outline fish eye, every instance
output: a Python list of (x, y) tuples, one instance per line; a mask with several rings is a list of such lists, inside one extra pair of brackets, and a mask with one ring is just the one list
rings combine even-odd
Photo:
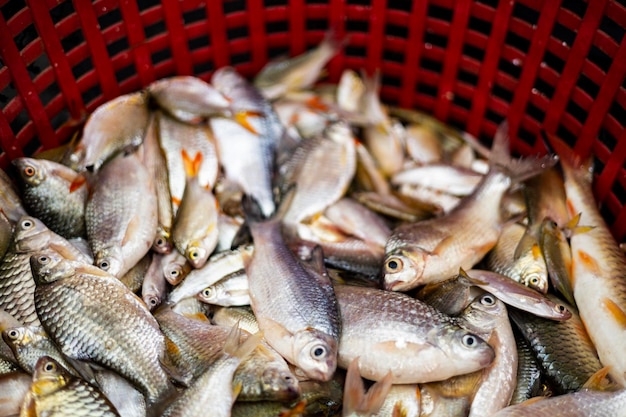
[(165, 239), (164, 239), (160, 237), (156, 239), (155, 243), (157, 247), (161, 247), (165, 246)]
[(191, 260), (195, 260), (199, 258), (200, 256), (200, 254), (198, 250), (197, 249), (193, 249), (189, 251), (189, 257)]
[(12, 329), (8, 331), (7, 334), (10, 339), (15, 340), (17, 339), (19, 335), (17, 330), (13, 329)]
[(533, 277), (530, 282), (535, 285), (537, 285), (539, 281), (540, 280), (536, 277)]
[(21, 222), (21, 225), (22, 229), (27, 229), (31, 228), (34, 224), (35, 223), (30, 220), (26, 219)]
[(563, 313), (567, 311), (567, 309), (564, 305), (560, 304), (558, 304), (555, 306), (555, 310), (560, 313)]
[(202, 293), (205, 298), (210, 298), (212, 296), (213, 292), (212, 288), (208, 287), (203, 290)]
[(395, 272), (403, 268), (403, 264), (402, 260), (396, 257), (394, 257), (389, 259), (386, 263), (386, 269), (391, 272)]
[(320, 346), (315, 346), (311, 351), (313, 357), (317, 359), (320, 359), (326, 355), (326, 350), (324, 347)]
[(54, 363), (50, 362), (49, 362), (45, 364), (44, 369), (47, 372), (52, 372), (56, 371), (56, 366)]
[(110, 268), (110, 262), (107, 260), (103, 260), (99, 263), (98, 267), (103, 270), (106, 271)]
[(177, 268), (172, 268), (169, 273), (170, 276), (173, 277), (178, 277), (180, 274), (181, 273), (179, 269)]
[(151, 297), (149, 300), (149, 304), (152, 306), (156, 306), (158, 304), (158, 300), (154, 297)]
[(493, 306), (495, 303), (496, 302), (493, 296), (491, 295), (485, 295), (481, 298), (480, 303), (486, 306)]
[(477, 345), (478, 343), (477, 337), (471, 334), (467, 334), (463, 336), (462, 340), (462, 344), (466, 347), (471, 348)]
[(34, 167), (30, 166), (26, 166), (23, 170), (24, 174), (28, 177), (30, 177), (34, 176), (36, 172)]
[(42, 255), (37, 258), (37, 262), (41, 265), (45, 265), (49, 263), (50, 262), (50, 258), (49, 257), (45, 255)]

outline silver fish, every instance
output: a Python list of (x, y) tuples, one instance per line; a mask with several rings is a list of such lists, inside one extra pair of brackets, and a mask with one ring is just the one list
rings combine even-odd
[(208, 304), (223, 306), (236, 306), (249, 305), (250, 301), (248, 279), (244, 269), (224, 278), (216, 283), (202, 290), (198, 295), (199, 300)]

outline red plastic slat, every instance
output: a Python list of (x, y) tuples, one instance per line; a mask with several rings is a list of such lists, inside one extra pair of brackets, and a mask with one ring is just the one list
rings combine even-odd
[[(404, 71), (401, 83), (402, 87), (402, 91), (399, 100), (400, 106), (409, 107), (413, 104), (417, 81), (419, 80), (416, 69), (418, 68), (421, 55), (422, 48), (407, 48), (404, 66), (411, 70)], [(408, 27), (408, 44), (413, 45), (419, 45), (423, 44), (424, 33), (421, 29), (424, 25), (426, 19), (427, 7), (427, 2), (423, 1), (421, 2), (413, 2)]]
[[(305, 15), (306, 17), (304, 0), (291, 0), (287, 8), (289, 16), (288, 21), (289, 21), (288, 34), (290, 37), (290, 54), (293, 56), (304, 53), (307, 48), (305, 41)], [(280, 7), (274, 12), (283, 12), (286, 8)], [(269, 19), (269, 11), (268, 13), (268, 21)]]
[(381, 65), (382, 59), (383, 42), (385, 39), (384, 33), (386, 18), (386, 10), (387, 4), (386, 0), (373, 0), (369, 12), (369, 24), (368, 39), (367, 56), (365, 69), (368, 74), (374, 74)]
[(141, 82), (140, 87), (146, 86), (156, 79), (151, 59), (150, 52), (145, 44), (145, 35), (141, 18), (138, 7), (137, 2), (132, 0), (120, 0), (119, 6), (127, 31), (129, 47), (134, 59), (136, 72)]
[[(328, 7), (329, 8), (328, 12), (329, 28), (334, 31), (341, 40), (346, 35), (345, 26), (345, 0), (330, 0)], [(329, 76), (333, 79), (338, 79), (343, 69), (344, 63), (344, 51), (330, 61), (328, 67)]]
[(210, 42), (213, 52), (213, 58), (214, 66), (217, 68), (229, 65), (229, 59), (230, 53), (226, 36), (226, 19), (224, 15), (222, 2), (216, 1), (207, 1), (206, 3), (208, 22), (210, 29)]
[(188, 46), (188, 40), (185, 33), (183, 20), (181, 6), (178, 0), (162, 0), (163, 9), (163, 13), (165, 20), (173, 61), (176, 69), (176, 73), (182, 75), (193, 75), (193, 69), (190, 57), (190, 52)]
[(251, 55), (252, 66), (259, 70), (262, 68), (267, 60), (266, 39), (266, 30), (264, 25), (265, 21), (264, 17), (265, 12), (262, 0), (247, 0), (248, 21)]

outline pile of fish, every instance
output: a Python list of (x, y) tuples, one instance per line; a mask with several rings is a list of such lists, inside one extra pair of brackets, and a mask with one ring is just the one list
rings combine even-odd
[(499, 127), (490, 150), (471, 137), (420, 112), (384, 106), (379, 99), (380, 77), (346, 70), (337, 85), (318, 83), (325, 65), (343, 45), (330, 34), (318, 47), (301, 56), (270, 62), (251, 83), (230, 67), (217, 69), (208, 82), (188, 75), (167, 78), (101, 105), (89, 117), (79, 135), (66, 146), (12, 162), (18, 187), (2, 172), (0, 194), (0, 331), (0, 416), (406, 416), (626, 416), (626, 260), (598, 212), (592, 193), (590, 161), (578, 157), (558, 138), (546, 136), (555, 156), (514, 158), (510, 155), (506, 122)]

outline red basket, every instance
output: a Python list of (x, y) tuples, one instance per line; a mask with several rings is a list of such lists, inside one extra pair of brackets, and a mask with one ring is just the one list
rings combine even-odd
[(11, 159), (58, 145), (68, 140), (95, 107), (121, 94), (140, 89), (156, 79), (177, 74), (192, 74), (208, 80), (213, 69), (231, 64), (246, 76), (252, 76), (271, 58), (284, 53), (296, 55), (318, 44), (329, 27), (350, 38), (346, 49), (329, 64), (329, 81), (337, 81), (343, 68), (381, 70), (383, 80), (382, 97), (388, 103), (424, 110), (489, 142), (498, 124), (506, 117), (510, 123), (513, 150), (523, 155), (545, 152), (539, 133), (543, 129), (564, 138), (579, 154), (595, 154), (595, 192), (603, 214), (615, 237), (620, 241), (626, 236), (626, 129), (626, 36), (626, 5), (621, 1), (467, 0), (246, 0), (233, 1), (201, 0), (66, 0), (0, 0), (0, 101), (2, 108), (0, 119), (0, 167), (6, 168)]

